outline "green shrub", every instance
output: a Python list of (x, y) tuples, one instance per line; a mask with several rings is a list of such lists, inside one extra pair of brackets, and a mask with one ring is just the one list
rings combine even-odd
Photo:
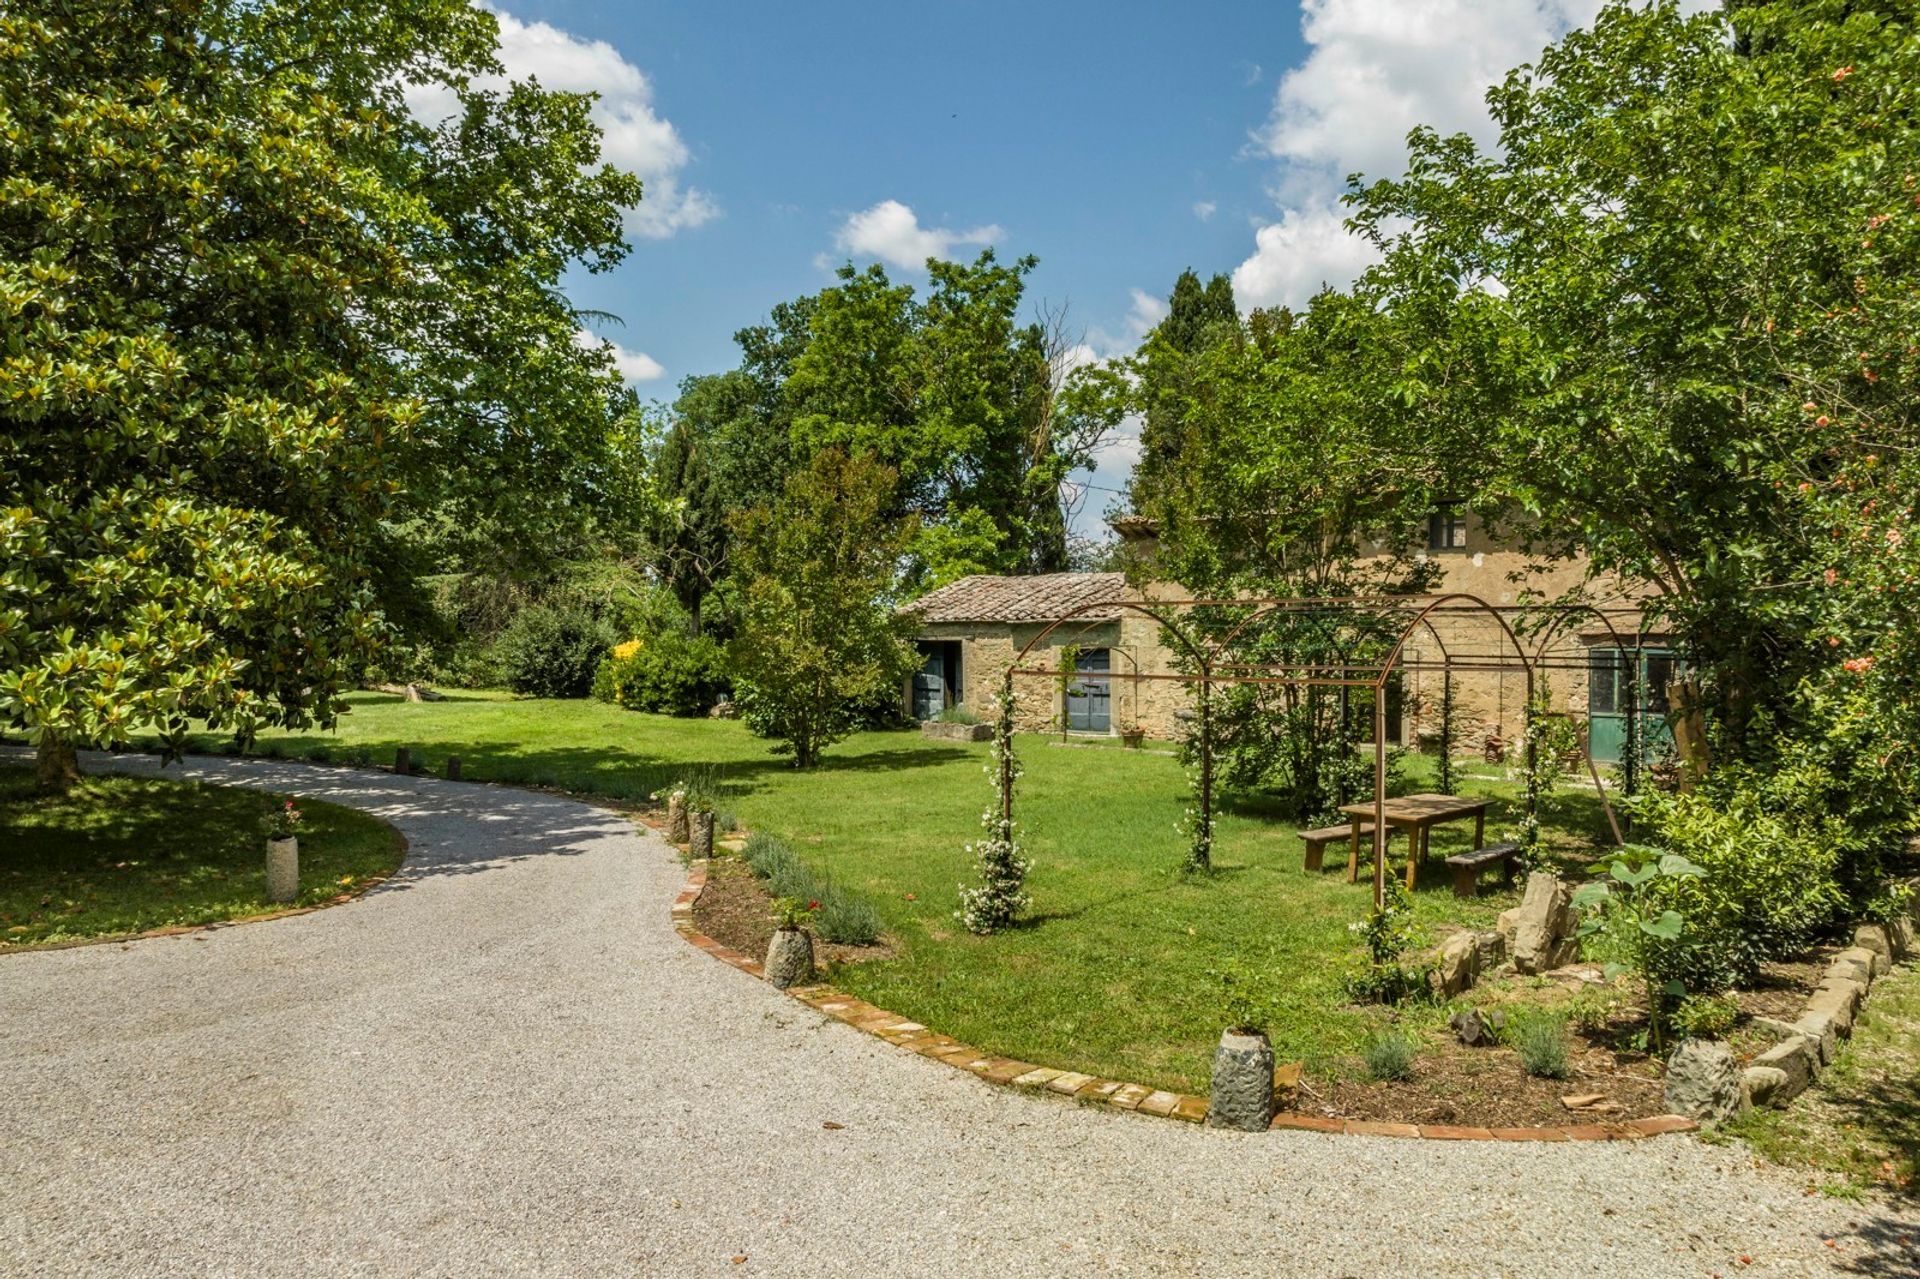
[(937, 718), (940, 722), (953, 724), (968, 725), (976, 725), (981, 722), (978, 716), (963, 705), (956, 705), (944, 709)]
[(1582, 991), (1571, 999), (1566, 1006), (1566, 1013), (1570, 1024), (1584, 1032), (1593, 1033), (1607, 1030), (1619, 1001), (1614, 994), (1598, 991)]
[(1720, 996), (1691, 996), (1683, 1000), (1672, 1014), (1672, 1025), (1679, 1034), (1686, 1037), (1723, 1038), (1732, 1030), (1739, 1016), (1739, 1001), (1730, 995)]
[(821, 904), (814, 918), (816, 931), (824, 941), (849, 945), (869, 945), (878, 940), (881, 930), (878, 914), (866, 901), (832, 884), (828, 884), (820, 889), (816, 898)]
[(670, 630), (615, 646), (600, 664), (593, 681), (594, 696), (632, 710), (688, 717), (704, 715), (731, 687), (723, 647), (707, 636), (690, 636)]
[(822, 940), (838, 944), (867, 945), (877, 941), (882, 930), (878, 915), (865, 900), (815, 874), (784, 841), (757, 831), (749, 836), (741, 855), (754, 874), (765, 881), (772, 896), (819, 904), (813, 911), (814, 930)]
[(1417, 1056), (1417, 1048), (1413, 1039), (1399, 1029), (1389, 1029), (1370, 1036), (1364, 1045), (1363, 1056), (1369, 1077), (1377, 1081), (1398, 1081), (1410, 1078), (1413, 1063)]
[(1507, 1030), (1509, 1040), (1519, 1056), (1524, 1070), (1532, 1077), (1560, 1080), (1569, 1076), (1569, 1047), (1566, 1016), (1541, 1010), (1525, 1010), (1510, 1017)]
[(1394, 1003), (1431, 991), (1428, 975), (1434, 967), (1433, 963), (1409, 964), (1401, 963), (1403, 955), (1420, 945), (1424, 937), (1414, 921), (1411, 896), (1397, 876), (1387, 876), (1385, 905), (1371, 910), (1361, 923), (1349, 926), (1361, 936), (1367, 951), (1363, 966), (1344, 980), (1347, 996), (1357, 1002)]
[(1651, 974), (1663, 982), (1679, 981), (1689, 991), (1720, 991), (1752, 979), (1766, 961), (1801, 953), (1844, 918), (1849, 902), (1837, 876), (1843, 854), (1856, 840), (1845, 819), (1817, 809), (1810, 797), (1825, 793), (1816, 780), (1796, 770), (1767, 777), (1730, 763), (1717, 769), (1708, 783), (1686, 795), (1646, 794), (1633, 804), (1636, 817), (1651, 826), (1649, 843), (1690, 860), (1700, 875), (1654, 877), (1643, 890), (1653, 911), (1673, 910), (1686, 922), (1679, 935), (1653, 946), (1647, 958)]
[(613, 642), (610, 629), (586, 605), (563, 601), (531, 605), (516, 615), (494, 644), (494, 660), (506, 685), (515, 692), (542, 697), (567, 698), (588, 696), (597, 668)]

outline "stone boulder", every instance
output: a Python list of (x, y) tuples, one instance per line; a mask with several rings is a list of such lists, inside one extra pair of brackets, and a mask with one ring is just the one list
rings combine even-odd
[(777, 988), (783, 989), (810, 981), (814, 974), (814, 954), (811, 934), (801, 929), (781, 929), (775, 931), (770, 941), (764, 965), (766, 979)]
[(1523, 975), (1537, 975), (1573, 962), (1578, 957), (1577, 915), (1572, 906), (1572, 888), (1550, 871), (1534, 871), (1529, 876), (1521, 905), (1499, 915), (1499, 930), (1516, 970)]
[(1885, 975), (1891, 968), (1895, 957), (1891, 941), (1885, 928), (1879, 924), (1862, 924), (1856, 929), (1853, 939), (1854, 947), (1863, 948), (1871, 954), (1871, 972), (1874, 977)]
[(1244, 1131), (1267, 1131), (1274, 1113), (1275, 1057), (1265, 1034), (1245, 1034), (1229, 1031), (1223, 1033), (1214, 1055), (1209, 1106), (1206, 1122), (1209, 1126)]
[(1488, 1011), (1473, 1009), (1454, 1014), (1449, 1020), (1449, 1024), (1461, 1044), (1471, 1047), (1484, 1047), (1498, 1044), (1506, 1023), (1506, 1013), (1502, 1010), (1496, 1009)]
[(1471, 988), (1477, 978), (1479, 970), (1479, 955), (1475, 932), (1463, 931), (1451, 935), (1439, 948), (1436, 965), (1429, 977), (1437, 995), (1443, 999), (1452, 998)]
[(1779, 1105), (1785, 1103), (1775, 1101), (1789, 1086), (1789, 1076), (1784, 1070), (1777, 1067), (1756, 1065), (1747, 1067), (1742, 1074), (1742, 1083), (1753, 1106)]
[(1707, 1122), (1717, 1122), (1732, 1118), (1748, 1107), (1748, 1096), (1743, 1085), (1742, 1068), (1728, 1045), (1718, 1040), (1686, 1039), (1674, 1050), (1667, 1063), (1664, 1095), (1667, 1108), (1672, 1113)]
[(1782, 1106), (1810, 1086), (1818, 1076), (1821, 1067), (1816, 1044), (1804, 1037), (1796, 1034), (1782, 1041), (1756, 1057), (1748, 1068), (1749, 1072), (1758, 1069), (1774, 1069), (1785, 1075), (1785, 1082), (1768, 1093), (1765, 1100), (1767, 1105), (1775, 1107)]
[(970, 742), (982, 742), (992, 740), (995, 728), (989, 724), (970, 724), (930, 720), (921, 722), (921, 732), (923, 737), (939, 740)]

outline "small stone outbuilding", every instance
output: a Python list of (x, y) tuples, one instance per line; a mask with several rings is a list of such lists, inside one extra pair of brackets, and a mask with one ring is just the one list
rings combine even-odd
[(925, 663), (905, 691), (907, 713), (921, 720), (937, 718), (943, 711), (960, 706), (985, 721), (994, 716), (993, 699), (1020, 649), (1054, 622), (1086, 607), (1030, 654), (1025, 666), (1061, 670), (1067, 658), (1079, 675), (1062, 688), (1061, 681), (1032, 676), (1015, 678), (1018, 726), (1024, 731), (1063, 731), (1098, 735), (1121, 734), (1136, 726), (1151, 738), (1180, 737), (1189, 698), (1178, 681), (1137, 679), (1140, 674), (1174, 672), (1174, 655), (1162, 644), (1158, 622), (1117, 606), (1119, 601), (1140, 599), (1120, 572), (965, 577), (922, 598), (913, 605), (923, 620), (918, 642)]

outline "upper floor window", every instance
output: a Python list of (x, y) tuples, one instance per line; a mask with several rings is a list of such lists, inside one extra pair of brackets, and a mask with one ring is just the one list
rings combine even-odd
[(1465, 514), (1458, 506), (1451, 504), (1442, 504), (1429, 516), (1428, 547), (1429, 551), (1461, 550), (1467, 547), (1467, 519)]

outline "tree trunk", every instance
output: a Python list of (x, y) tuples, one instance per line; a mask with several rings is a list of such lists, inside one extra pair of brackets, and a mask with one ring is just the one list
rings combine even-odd
[(39, 738), (36, 760), (36, 784), (39, 792), (52, 794), (63, 793), (79, 780), (80, 776), (75, 749), (71, 741), (61, 737), (50, 730), (42, 730)]

